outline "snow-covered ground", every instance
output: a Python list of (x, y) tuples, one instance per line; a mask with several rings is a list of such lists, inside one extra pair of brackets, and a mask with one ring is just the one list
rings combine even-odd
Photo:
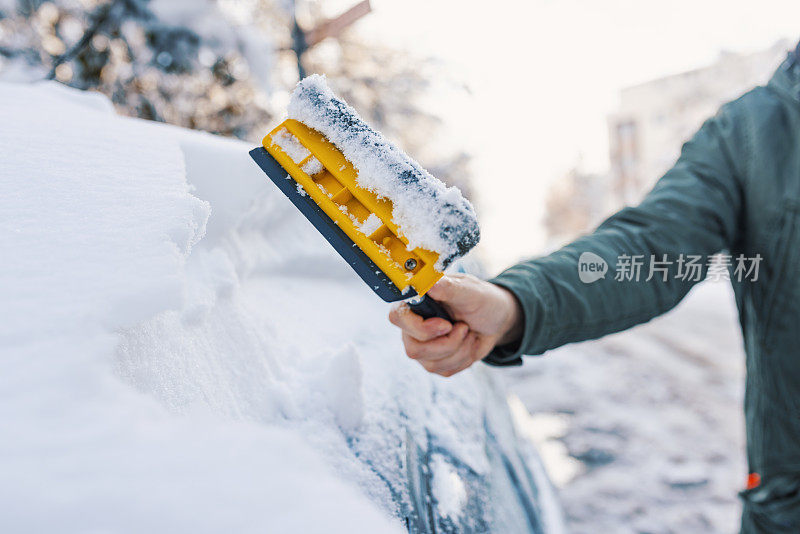
[[(436, 521), (443, 531), (468, 522), (475, 531), (527, 532), (532, 508), (557, 527), (557, 514), (532, 449), (516, 435), (494, 370), (479, 366), (450, 380), (431, 375), (404, 356), (398, 333), (385, 320), (388, 311), (248, 158), (249, 145), (159, 124), (117, 117), (104, 97), (74, 91), (55, 84), (0, 85), (0, 505), (0, 532), (401, 532), (413, 506), (434, 508), (421, 522)], [(508, 476), (525, 458), (531, 472), (527, 478)], [(411, 483), (432, 488), (416, 501)]]
[(635, 329), (596, 341), (567, 346), (536, 359), (528, 358), (524, 366), (511, 372), (510, 387), (532, 414), (539, 433), (548, 428), (552, 439), (539, 447), (555, 481), (562, 486), (560, 494), (572, 533), (728, 533), (737, 531), (740, 509), (737, 495), (745, 480), (743, 400), (744, 358), (732, 291), (725, 282), (704, 283), (696, 287), (674, 311)]

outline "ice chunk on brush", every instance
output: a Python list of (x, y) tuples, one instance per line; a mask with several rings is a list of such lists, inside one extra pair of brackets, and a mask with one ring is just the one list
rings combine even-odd
[(410, 157), (363, 121), (354, 109), (336, 96), (328, 86), (323, 75), (311, 75), (300, 82), (293, 93), (288, 108), (288, 116), (320, 132), (343, 153), (345, 157), (358, 171), (357, 182), (360, 186), (392, 201), (393, 206), (392, 219), (409, 243), (410, 248), (420, 247), (439, 253), (437, 269), (443, 270), (456, 258), (464, 255), (478, 243), (480, 236), (479, 226), (473, 206), (456, 187), (449, 187), (429, 173)]

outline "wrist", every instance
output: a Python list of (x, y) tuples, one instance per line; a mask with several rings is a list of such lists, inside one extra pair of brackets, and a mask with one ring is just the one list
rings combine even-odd
[(501, 333), (497, 343), (498, 346), (512, 343), (518, 341), (522, 336), (524, 325), (522, 308), (516, 296), (509, 290), (501, 286), (496, 286), (500, 291), (503, 296), (505, 315), (500, 331)]

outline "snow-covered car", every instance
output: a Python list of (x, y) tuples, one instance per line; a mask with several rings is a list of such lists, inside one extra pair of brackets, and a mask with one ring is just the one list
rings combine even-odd
[(251, 161), (248, 144), (169, 126), (116, 116), (106, 99), (52, 84), (12, 85), (1, 85), (0, 246), (0, 352), (0, 531), (117, 532), (561, 532), (560, 511), (534, 448), (517, 433), (497, 371), (481, 365), (450, 379), (430, 375), (404, 355), (398, 334), (386, 321), (387, 310)]

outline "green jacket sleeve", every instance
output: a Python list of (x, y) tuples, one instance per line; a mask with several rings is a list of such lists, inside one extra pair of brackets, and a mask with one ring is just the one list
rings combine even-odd
[[(548, 256), (522, 262), (509, 268), (491, 281), (510, 290), (520, 302), (524, 312), (524, 331), (522, 339), (512, 346), (497, 347), (484, 361), (496, 365), (519, 365), (523, 354), (536, 355), (568, 343), (597, 338), (644, 322), (673, 308), (688, 292), (696, 281), (677, 279), (678, 255), (703, 255), (702, 264), (706, 264), (708, 256), (733, 247), (738, 235), (739, 216), (742, 203), (741, 175), (737, 160), (744, 151), (741, 119), (737, 118), (737, 101), (723, 107), (715, 117), (707, 121), (691, 140), (684, 145), (679, 160), (657, 183), (640, 205), (623, 209), (604, 222), (591, 234), (580, 238)], [(583, 252), (592, 252), (605, 260), (609, 267), (605, 277), (591, 283), (583, 283), (578, 276), (578, 259)], [(620, 281), (615, 279), (621, 256), (633, 257), (638, 255), (644, 258), (640, 280)], [(660, 273), (647, 282), (651, 255), (661, 261), (665, 255), (675, 263), (668, 266), (667, 282)]]

